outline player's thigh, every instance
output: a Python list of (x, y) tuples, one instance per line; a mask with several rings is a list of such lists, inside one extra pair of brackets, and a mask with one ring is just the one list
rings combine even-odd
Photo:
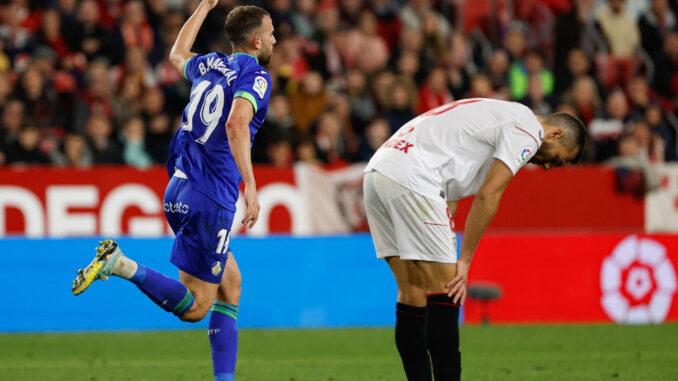
[(398, 257), (393, 257), (385, 258), (389, 266), (395, 277), (398, 289), (398, 302), (413, 306), (418, 306), (422, 307), (426, 305), (426, 298), (427, 288), (424, 276), (413, 261), (406, 260), (402, 260)]
[[(179, 214), (180, 225), (174, 228), (176, 234), (170, 258), (171, 262), (183, 272), (192, 277), (205, 282), (215, 284), (214, 290), (220, 284), (225, 266), (230, 243), (230, 232), (233, 220), (233, 212), (226, 209), (198, 191), (186, 180), (182, 179), (182, 188), (171, 198), (166, 196), (165, 203), (173, 205), (165, 213), (170, 215)], [(211, 295), (213, 299), (215, 295)]]
[(446, 285), (456, 274), (456, 263), (445, 263), (421, 261), (414, 262), (425, 280), (428, 289), (428, 293), (445, 293), (449, 291)]
[(405, 260), (434, 262), (451, 264), (456, 263), (456, 237), (451, 227), (447, 211), (447, 204), (443, 199), (435, 200), (422, 195), (398, 185), (401, 190), (388, 201), (389, 213), (393, 221), (400, 259)]
[(231, 252), (229, 252), (223, 277), (217, 292), (217, 301), (238, 306), (241, 292), (241, 275), (235, 258)]
[(365, 210), (377, 257), (381, 259), (399, 255), (394, 225), (389, 213), (386, 203), (388, 200), (388, 189), (383, 188), (384, 184), (391, 185), (384, 182), (380, 173), (376, 172), (370, 172), (365, 175), (363, 185)]

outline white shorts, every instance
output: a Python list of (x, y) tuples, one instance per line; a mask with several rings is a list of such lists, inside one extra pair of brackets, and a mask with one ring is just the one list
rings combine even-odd
[(451, 228), (446, 202), (442, 200), (434, 200), (406, 188), (380, 173), (373, 171), (364, 175), (364, 197), (367, 217), (378, 259), (397, 256), (404, 260), (417, 260), (444, 263), (456, 263), (456, 237)]

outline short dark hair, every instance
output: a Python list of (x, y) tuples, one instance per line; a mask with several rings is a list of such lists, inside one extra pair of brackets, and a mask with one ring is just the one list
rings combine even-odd
[(225, 27), (226, 34), (232, 45), (232, 48), (241, 47), (247, 44), (247, 41), (253, 31), (262, 26), (264, 16), (270, 16), (268, 12), (260, 7), (252, 6), (239, 6), (235, 8), (226, 16)]
[(570, 114), (562, 112), (541, 116), (545, 123), (562, 129), (565, 133), (565, 135), (561, 141), (562, 144), (571, 149), (576, 147), (578, 150), (577, 155), (571, 163), (576, 164), (581, 158), (584, 152), (587, 136), (587, 131), (583, 122), (578, 118)]

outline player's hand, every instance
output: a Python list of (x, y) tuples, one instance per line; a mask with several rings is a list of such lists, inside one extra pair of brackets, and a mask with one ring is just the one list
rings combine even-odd
[(462, 261), (458, 261), (456, 265), (456, 274), (454, 278), (448, 282), (446, 286), (451, 289), (448, 293), (448, 297), (453, 297), (453, 302), (462, 305), (464, 304), (467, 293), (467, 284), (469, 268), (470, 265)]
[(219, 0), (202, 0), (202, 3), (205, 3), (208, 7), (209, 9), (213, 9), (218, 3)]
[(246, 206), (246, 210), (245, 215), (242, 221), (242, 225), (247, 225), (250, 230), (255, 224), (257, 222), (260, 209), (256, 187), (257, 186), (253, 184), (248, 186), (246, 183), (244, 190), (244, 194)]

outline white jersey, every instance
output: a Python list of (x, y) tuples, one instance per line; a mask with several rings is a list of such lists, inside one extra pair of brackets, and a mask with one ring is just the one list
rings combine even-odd
[(544, 131), (536, 117), (528, 107), (518, 103), (479, 98), (454, 102), (431, 110), (408, 122), (380, 147), (368, 163), (365, 172), (376, 170), (403, 186), (430, 198), (455, 201), (475, 194), (483, 183), (494, 158), (503, 161), (514, 174), (532, 158), (542, 144)]

